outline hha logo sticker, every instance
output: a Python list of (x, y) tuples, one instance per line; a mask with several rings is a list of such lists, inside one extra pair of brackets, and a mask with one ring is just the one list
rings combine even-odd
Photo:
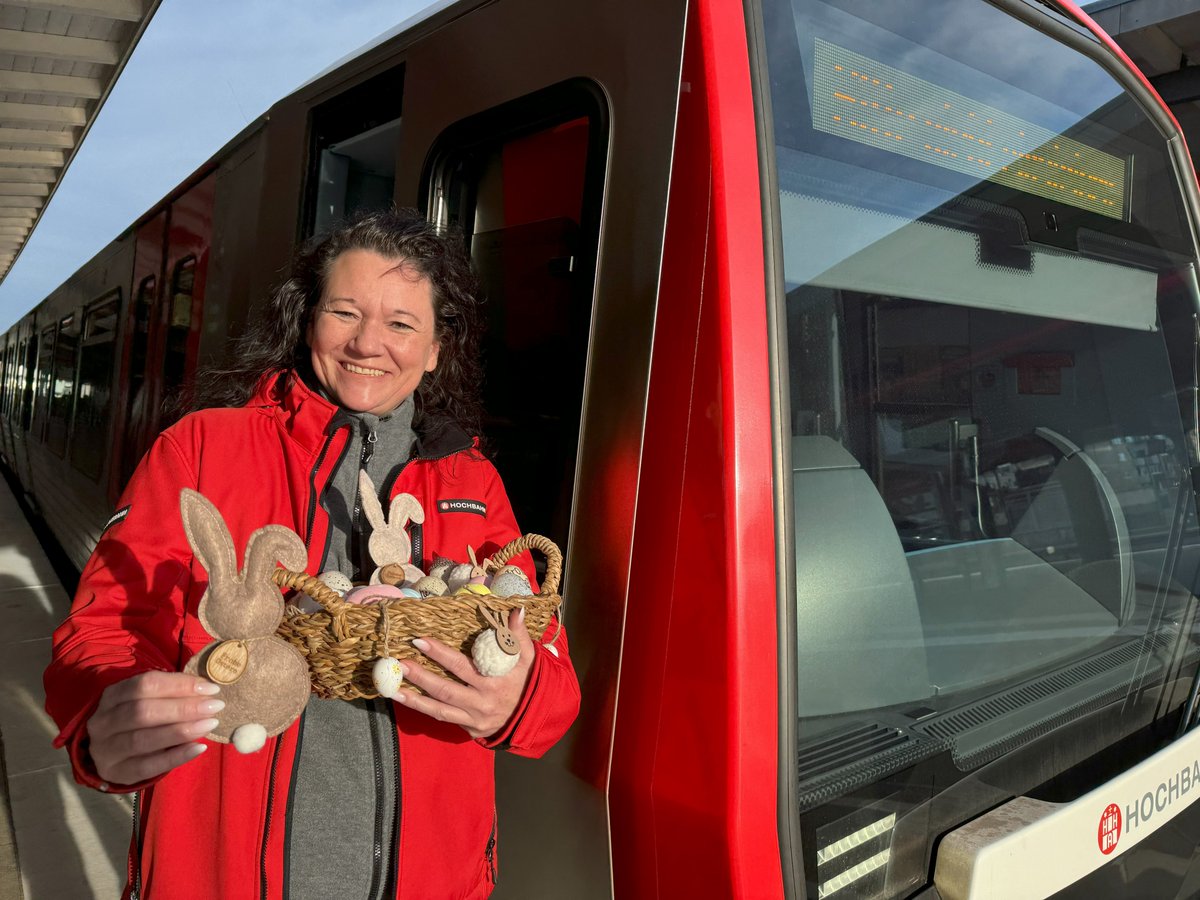
[(1115, 850), (1121, 833), (1122, 819), (1120, 807), (1116, 804), (1109, 804), (1104, 811), (1100, 819), (1098, 830), (1098, 845), (1101, 852), (1107, 856)]

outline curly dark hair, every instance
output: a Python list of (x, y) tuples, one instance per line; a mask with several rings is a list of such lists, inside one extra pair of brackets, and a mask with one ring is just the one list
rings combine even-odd
[(414, 395), (416, 407), (414, 423), (427, 418), (450, 419), (474, 436), (480, 430), (482, 370), (479, 349), (483, 319), (480, 308), (479, 289), (459, 233), (442, 231), (414, 209), (393, 209), (355, 214), (333, 230), (307, 241), (294, 258), (291, 275), (274, 290), (268, 302), (259, 308), (244, 332), (233, 344), (226, 363), (209, 365), (197, 376), (191, 409), (246, 405), (264, 376), (276, 370), (293, 369), (312, 383), (311, 357), (305, 334), (322, 295), (333, 261), (349, 250), (368, 250), (403, 263), (431, 281), (436, 335), (440, 346), (437, 368), (425, 374)]

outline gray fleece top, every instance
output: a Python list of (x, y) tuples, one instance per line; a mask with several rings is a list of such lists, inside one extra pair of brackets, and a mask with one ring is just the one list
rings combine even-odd
[[(395, 896), (396, 832), (399, 815), (399, 759), (391, 700), (324, 700), (312, 697), (301, 719), (298, 750), (286, 820), (285, 894), (292, 900), (384, 900)], [(330, 540), (321, 571), (339, 570), (356, 583), (365, 583), (375, 567), (366, 550), (370, 530), (358, 494), (358, 474), (364, 468), (382, 497), (409, 457), (416, 437), (412, 429), (413, 404), (412, 398), (383, 418), (366, 413), (344, 415), (352, 435), (320, 502), (330, 517)]]

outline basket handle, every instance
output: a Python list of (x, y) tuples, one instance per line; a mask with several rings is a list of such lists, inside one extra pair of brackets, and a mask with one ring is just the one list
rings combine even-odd
[(310, 597), (335, 616), (344, 611), (348, 605), (342, 597), (318, 579), (309, 575), (278, 567), (273, 570), (271, 577), (274, 583), (283, 588), (300, 591)]
[(562, 555), (557, 545), (550, 539), (541, 535), (530, 533), (513, 540), (498, 551), (490, 558), (492, 566), (497, 568), (505, 564), (519, 553), (531, 549), (537, 549), (547, 558), (547, 571), (541, 587), (541, 594), (557, 594), (562, 568)]

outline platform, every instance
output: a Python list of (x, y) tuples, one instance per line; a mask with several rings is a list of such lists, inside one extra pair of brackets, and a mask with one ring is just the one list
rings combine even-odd
[(51, 633), (68, 611), (69, 599), (7, 484), (0, 478), (0, 652), (0, 745), (4, 751), (0, 782), (0, 900), (81, 900), (120, 897), (132, 821), (132, 805), (129, 797), (103, 794), (75, 785), (64, 751), (54, 749), (51, 742), (57, 730), (44, 711), (42, 675), (49, 658)]

